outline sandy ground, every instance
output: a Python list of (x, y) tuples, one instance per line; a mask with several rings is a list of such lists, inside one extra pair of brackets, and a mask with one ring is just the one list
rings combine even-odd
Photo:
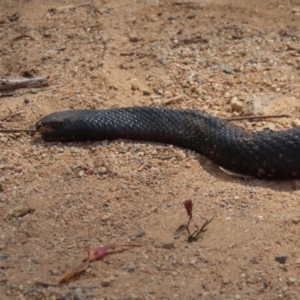
[[(85, 143), (48, 143), (24, 133), (0, 134), (0, 299), (226, 299), (300, 299), (300, 243), (299, 180), (285, 181), (271, 181), (233, 177), (221, 171), (218, 166), (196, 153), (170, 145), (128, 141)], [(0, 101), (0, 128), (33, 128), (39, 118), (51, 112), (71, 108), (108, 108), (141, 105), (181, 108), (199, 108), (222, 118), (250, 114), (287, 113), (292, 117), (251, 122), (241, 121), (239, 125), (262, 129), (279, 130), (299, 125), (300, 97), (300, 1), (258, 0), (246, 1), (122, 0), (116, 1), (0, 0), (0, 77), (9, 79), (50, 75), (50, 86), (21, 89), (2, 94)], [(129, 243), (143, 246), (113, 254), (91, 264), (86, 272), (64, 284), (55, 286), (62, 274), (75, 268), (85, 256), (87, 248), (105, 245)], [(187, 198), (194, 202), (193, 224), (201, 225), (207, 219), (216, 216), (197, 242), (188, 243), (186, 234), (174, 238), (174, 231), (188, 219), (182, 203)]]

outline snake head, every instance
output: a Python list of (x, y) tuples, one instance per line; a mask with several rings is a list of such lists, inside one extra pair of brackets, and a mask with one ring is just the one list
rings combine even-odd
[(63, 121), (58, 119), (54, 116), (53, 115), (55, 114), (51, 114), (51, 115), (44, 117), (37, 122), (36, 125), (36, 129), (41, 135), (44, 140), (63, 140), (62, 136), (61, 135), (61, 128), (63, 125)]
[(76, 110), (66, 110), (68, 111), (55, 112), (40, 119), (36, 124), (36, 129), (41, 135), (44, 140), (51, 141), (68, 141), (73, 140), (80, 131), (80, 128), (78, 128), (78, 121), (80, 118), (80, 111)]

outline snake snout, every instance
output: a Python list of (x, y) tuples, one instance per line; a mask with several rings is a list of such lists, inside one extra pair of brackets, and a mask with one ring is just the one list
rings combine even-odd
[(64, 122), (61, 118), (57, 118), (54, 114), (41, 118), (36, 124), (36, 129), (41, 135), (44, 140), (63, 140), (63, 135)]

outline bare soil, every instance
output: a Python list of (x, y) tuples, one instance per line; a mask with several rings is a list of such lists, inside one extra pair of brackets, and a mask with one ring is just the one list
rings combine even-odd
[[(170, 145), (129, 141), (82, 143), (48, 143), (24, 133), (0, 134), (0, 299), (280, 299), (300, 299), (300, 201), (299, 180), (277, 181), (238, 178), (222, 172), (219, 167), (197, 153)], [(229, 117), (256, 113), (287, 113), (292, 117), (260, 121), (240, 121), (240, 125), (255, 129), (279, 130), (299, 125), (300, 70), (300, 1), (257, 0), (247, 1), (238, 0), (192, 1), (133, 0), (95, 1), (1, 0), (0, 5), (0, 77), (9, 79), (50, 75), (50, 86), (21, 89), (4, 94), (0, 97), (0, 128), (34, 128), (37, 119), (54, 111), (75, 108), (102, 109), (138, 105), (146, 105), (188, 109), (199, 108), (220, 117)], [(139, 248), (128, 249), (92, 263), (85, 273), (60, 286), (47, 286), (37, 282), (56, 283), (63, 274), (75, 268), (85, 256), (87, 248), (105, 245), (130, 243), (143, 245)], [(174, 238), (174, 231), (188, 219), (182, 202), (189, 199), (194, 203), (193, 224), (201, 225), (206, 219), (215, 218), (197, 242), (187, 243), (187, 234)]]

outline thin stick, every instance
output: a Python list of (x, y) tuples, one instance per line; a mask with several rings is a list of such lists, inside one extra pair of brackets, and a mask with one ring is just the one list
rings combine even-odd
[(196, 5), (200, 5), (198, 3), (194, 2), (176, 2), (171, 5), (176, 6), (185, 6)]
[(33, 133), (38, 131), (35, 129), (0, 129), (0, 133), (12, 133), (27, 132), (31, 132)]
[(246, 116), (238, 117), (224, 118), (224, 120), (231, 121), (242, 120), (246, 120), (261, 119), (276, 118), (280, 118), (289, 117), (291, 116), (284, 114), (280, 114), (282, 115), (272, 115), (256, 116)]
[(34, 38), (28, 35), (21, 35), (16, 37), (11, 41), (13, 42), (19, 40), (23, 38), (30, 38), (32, 40), (36, 40)]
[(47, 76), (42, 77), (29, 78), (21, 79), (0, 79), (0, 91), (12, 90), (15, 89), (38, 85), (43, 85), (48, 83), (49, 77)]
[(131, 51), (133, 52), (120, 52), (120, 56), (131, 56), (135, 54), (135, 52)]

